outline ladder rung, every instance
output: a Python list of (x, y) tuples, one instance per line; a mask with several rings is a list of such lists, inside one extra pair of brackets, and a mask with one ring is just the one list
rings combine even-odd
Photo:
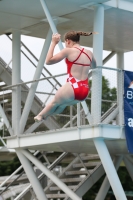
[[(83, 175), (88, 174), (86, 170), (82, 170), (84, 171), (66, 171), (65, 174), (68, 175)], [(89, 170), (87, 171), (91, 173), (93, 171), (94, 170)]]
[[(85, 166), (88, 167), (96, 166), (102, 162), (90, 162), (88, 163), (84, 163)], [(83, 168), (83, 164), (79, 163), (77, 164), (73, 164), (73, 168)]]
[(65, 194), (46, 194), (47, 198), (55, 198), (53, 199), (58, 198), (64, 198), (68, 196)]
[[(61, 190), (59, 187), (55, 186), (51, 187), (50, 186), (50, 191), (57, 191)], [(67, 186), (71, 189), (75, 189), (76, 186), (77, 188), (77, 185), (73, 185), (75, 186)]]
[(67, 182), (65, 183), (72, 182), (70, 183), (75, 182), (79, 182), (83, 180), (83, 178), (67, 178), (65, 179), (61, 179), (62, 182)]
[(89, 155), (87, 156), (82, 156), (81, 159), (84, 160), (91, 160), (100, 159), (98, 155)]

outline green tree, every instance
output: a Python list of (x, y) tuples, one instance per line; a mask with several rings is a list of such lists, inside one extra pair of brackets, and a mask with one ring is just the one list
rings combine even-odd
[(5, 176), (10, 175), (21, 165), (19, 160), (17, 156), (12, 160), (10, 161), (1, 161), (0, 164), (0, 176)]

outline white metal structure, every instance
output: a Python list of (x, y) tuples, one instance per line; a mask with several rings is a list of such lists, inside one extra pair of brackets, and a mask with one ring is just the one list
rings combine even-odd
[[(123, 84), (122, 69), (124, 69), (124, 52), (133, 50), (133, 3), (131, 0), (127, 1), (123, 0), (81, 0), (77, 1), (71, 0), (42, 0), (38, 1), (34, 0), (2, 0), (0, 3), (0, 20), (0, 34), (8, 34), (12, 33), (13, 37), (12, 48), (12, 82), (9, 83), (6, 76), (7, 85), (12, 85), (12, 126), (2, 107), (0, 107), (0, 112), (9, 131), (11, 136), (7, 138), (7, 147), (15, 149), (30, 182), (36, 195), (37, 199), (41, 200), (45, 199), (68, 199), (77, 200), (82, 199), (83, 194), (97, 181), (92, 182), (90, 175), (85, 179), (89, 181), (85, 185), (82, 179), (80, 183), (81, 189), (78, 185), (77, 190), (67, 186), (61, 179), (64, 175), (57, 177), (34, 156), (28, 150), (37, 150), (65, 152), (93, 154), (98, 154), (107, 176), (102, 185), (96, 199), (104, 199), (108, 190), (110, 183), (116, 199), (127, 200), (115, 168), (118, 168), (122, 159), (123, 159), (132, 178), (132, 172), (131, 168), (133, 161), (127, 150), (124, 132), (123, 111)], [(25, 131), (25, 127), (30, 110), (34, 109), (33, 113), (38, 113), (31, 105), (35, 102), (34, 98), (38, 82), (36, 80), (40, 78), (44, 65), (46, 54), (50, 44), (51, 38), (51, 34), (57, 32), (63, 33), (71, 29), (87, 31), (93, 30), (100, 33), (93, 36), (93, 45), (92, 38), (83, 38), (80, 44), (92, 47), (94, 55), (97, 61), (97, 69), (92, 70), (92, 78), (91, 111), (90, 113), (85, 101), (81, 103), (89, 125), (81, 126), (79, 123), (80, 108), (78, 106), (77, 121), (77, 126), (68, 128), (67, 125), (60, 129), (59, 125), (56, 122), (55, 118), (51, 118), (52, 122), (52, 127), (48, 120), (44, 122), (48, 129), (55, 129), (49, 131), (33, 133), (38, 124), (34, 124)], [(46, 38), (33, 80), (27, 96), (25, 97), (21, 96), (21, 62), (20, 50), (21, 46), (21, 34), (25, 34), (42, 38)], [(102, 68), (103, 64), (102, 57), (103, 50), (109, 50), (113, 52), (103, 61), (105, 62), (113, 56), (115, 51), (117, 55), (117, 72), (118, 76), (117, 80), (117, 104), (107, 111), (106, 115), (101, 117), (102, 72)], [(53, 196), (47, 194), (47, 189), (44, 191), (34, 171), (30, 161), (40, 169), (58, 188), (58, 192), (62, 191), (65, 193), (61, 196), (53, 194)], [(103, 172), (99, 164), (95, 164), (97, 170), (97, 178), (100, 178)], [(80, 160), (85, 170), (89, 173), (83, 161), (83, 158), (79, 155), (77, 159)], [(117, 125), (108, 124), (117, 116)], [(21, 114), (21, 101), (26, 102)], [(7, 74), (6, 70), (1, 70), (1, 74)], [(61, 41), (59, 44), (61, 50), (63, 47)], [(114, 156), (114, 165), (111, 157)], [(68, 168), (70, 170), (72, 166), (70, 164)], [(94, 172), (93, 179), (96, 174)], [(57, 23), (57, 29), (55, 25)], [(71, 123), (73, 119), (71, 117)], [(73, 162), (79, 162), (74, 160)]]

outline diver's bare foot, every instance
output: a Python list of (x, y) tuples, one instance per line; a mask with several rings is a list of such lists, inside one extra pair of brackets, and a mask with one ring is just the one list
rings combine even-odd
[(38, 116), (34, 117), (35, 122), (40, 122), (44, 120), (43, 116), (41, 115), (36, 115)]

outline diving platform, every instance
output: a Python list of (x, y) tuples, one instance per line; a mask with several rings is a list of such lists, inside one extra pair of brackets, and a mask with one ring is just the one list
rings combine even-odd
[[(8, 65), (0, 58), (0, 80), (6, 84), (6, 87), (2, 87), (0, 112), (6, 127), (9, 134), (3, 137), (6, 141), (7, 149), (14, 150), (22, 165), (9, 177), (0, 185), (3, 189), (0, 198), (7, 199), (8, 189), (3, 187), (8, 183), (9, 178), (13, 177), (22, 169), (30, 183), (23, 191), (19, 191), (14, 199), (17, 200), (22, 199), (26, 200), (26, 194), (28, 194), (28, 199), (49, 200), (47, 199), (76, 200), (81, 200), (84, 194), (105, 174), (107, 174), (95, 199), (105, 199), (111, 185), (116, 199), (127, 200), (126, 195), (118, 176), (117, 171), (123, 161), (133, 181), (133, 157), (128, 151), (125, 137), (123, 107), (123, 84), (124, 54), (126, 52), (133, 51), (133, 0), (81, 0), (77, 1), (69, 0), (42, 0), (38, 1), (34, 0), (0, 0), (0, 35), (5, 34), (12, 42), (12, 67), (9, 71), (10, 63)], [(93, 48), (93, 53), (97, 63), (97, 68), (89, 70), (88, 78), (92, 79), (91, 91), (91, 95), (84, 101), (69, 109), (68, 113), (63, 113), (59, 116), (52, 116), (45, 121), (37, 123), (33, 122), (34, 117), (41, 109), (47, 105), (53, 94), (60, 88), (62, 84), (56, 76), (50, 73), (49, 69), (45, 64), (45, 60), (51, 41), (52, 33), (59, 33), (63, 36), (66, 31), (75, 30), (88, 32), (93, 31), (100, 33), (87, 37), (81, 38), (81, 45)], [(45, 39), (43, 47), (39, 59), (21, 42), (21, 35), (30, 36)], [(110, 70), (114, 70), (115, 76), (108, 71), (108, 74), (113, 77), (116, 83), (116, 97), (108, 99), (112, 94), (107, 96), (105, 91), (102, 90), (102, 78), (104, 69)], [(33, 80), (27, 82), (23, 82), (21, 71), (21, 53), (23, 53), (30, 63), (35, 67)], [(62, 161), (70, 152), (72, 159), (59, 175), (52, 172), (57, 168), (61, 167)], [(114, 69), (102, 66), (116, 54), (117, 60), (117, 68)], [(59, 152), (60, 156), (51, 163), (46, 156), (48, 152)], [(40, 180), (41, 176), (46, 177), (51, 181), (50, 184), (43, 185)], [(44, 81), (43, 84), (43, 91), (37, 90), (43, 76)], [(103, 50), (112, 52), (103, 60)], [(108, 108), (103, 110), (103, 101), (110, 103)], [(43, 94), (45, 97), (43, 103), (36, 94)], [(63, 50), (63, 45), (60, 40), (58, 49)], [(36, 177), (35, 170), (41, 170), (41, 174)], [(24, 72), (27, 72), (28, 65), (24, 65)], [(43, 156), (45, 163), (39, 159), (39, 156)], [(57, 70), (58, 77), (60, 76), (59, 70)], [(25, 55), (27, 51), (30, 56)], [(8, 197), (12, 198), (11, 193)], [(25, 46), (25, 52), (22, 50)], [(26, 86), (30, 83), (30, 87)], [(6, 92), (10, 89), (10, 93)]]
[(41, 150), (47, 151), (66, 152), (80, 153), (95, 154), (97, 153), (93, 140), (97, 138), (104, 140), (109, 151), (111, 155), (124, 154), (128, 154), (124, 131), (124, 127), (122, 126), (106, 124), (99, 124), (94, 126), (86, 125), (77, 127), (65, 128), (53, 130), (38, 132), (29, 133), (20, 135), (16, 135), (5, 138), (7, 139), (7, 144), (8, 148), (22, 149)]

